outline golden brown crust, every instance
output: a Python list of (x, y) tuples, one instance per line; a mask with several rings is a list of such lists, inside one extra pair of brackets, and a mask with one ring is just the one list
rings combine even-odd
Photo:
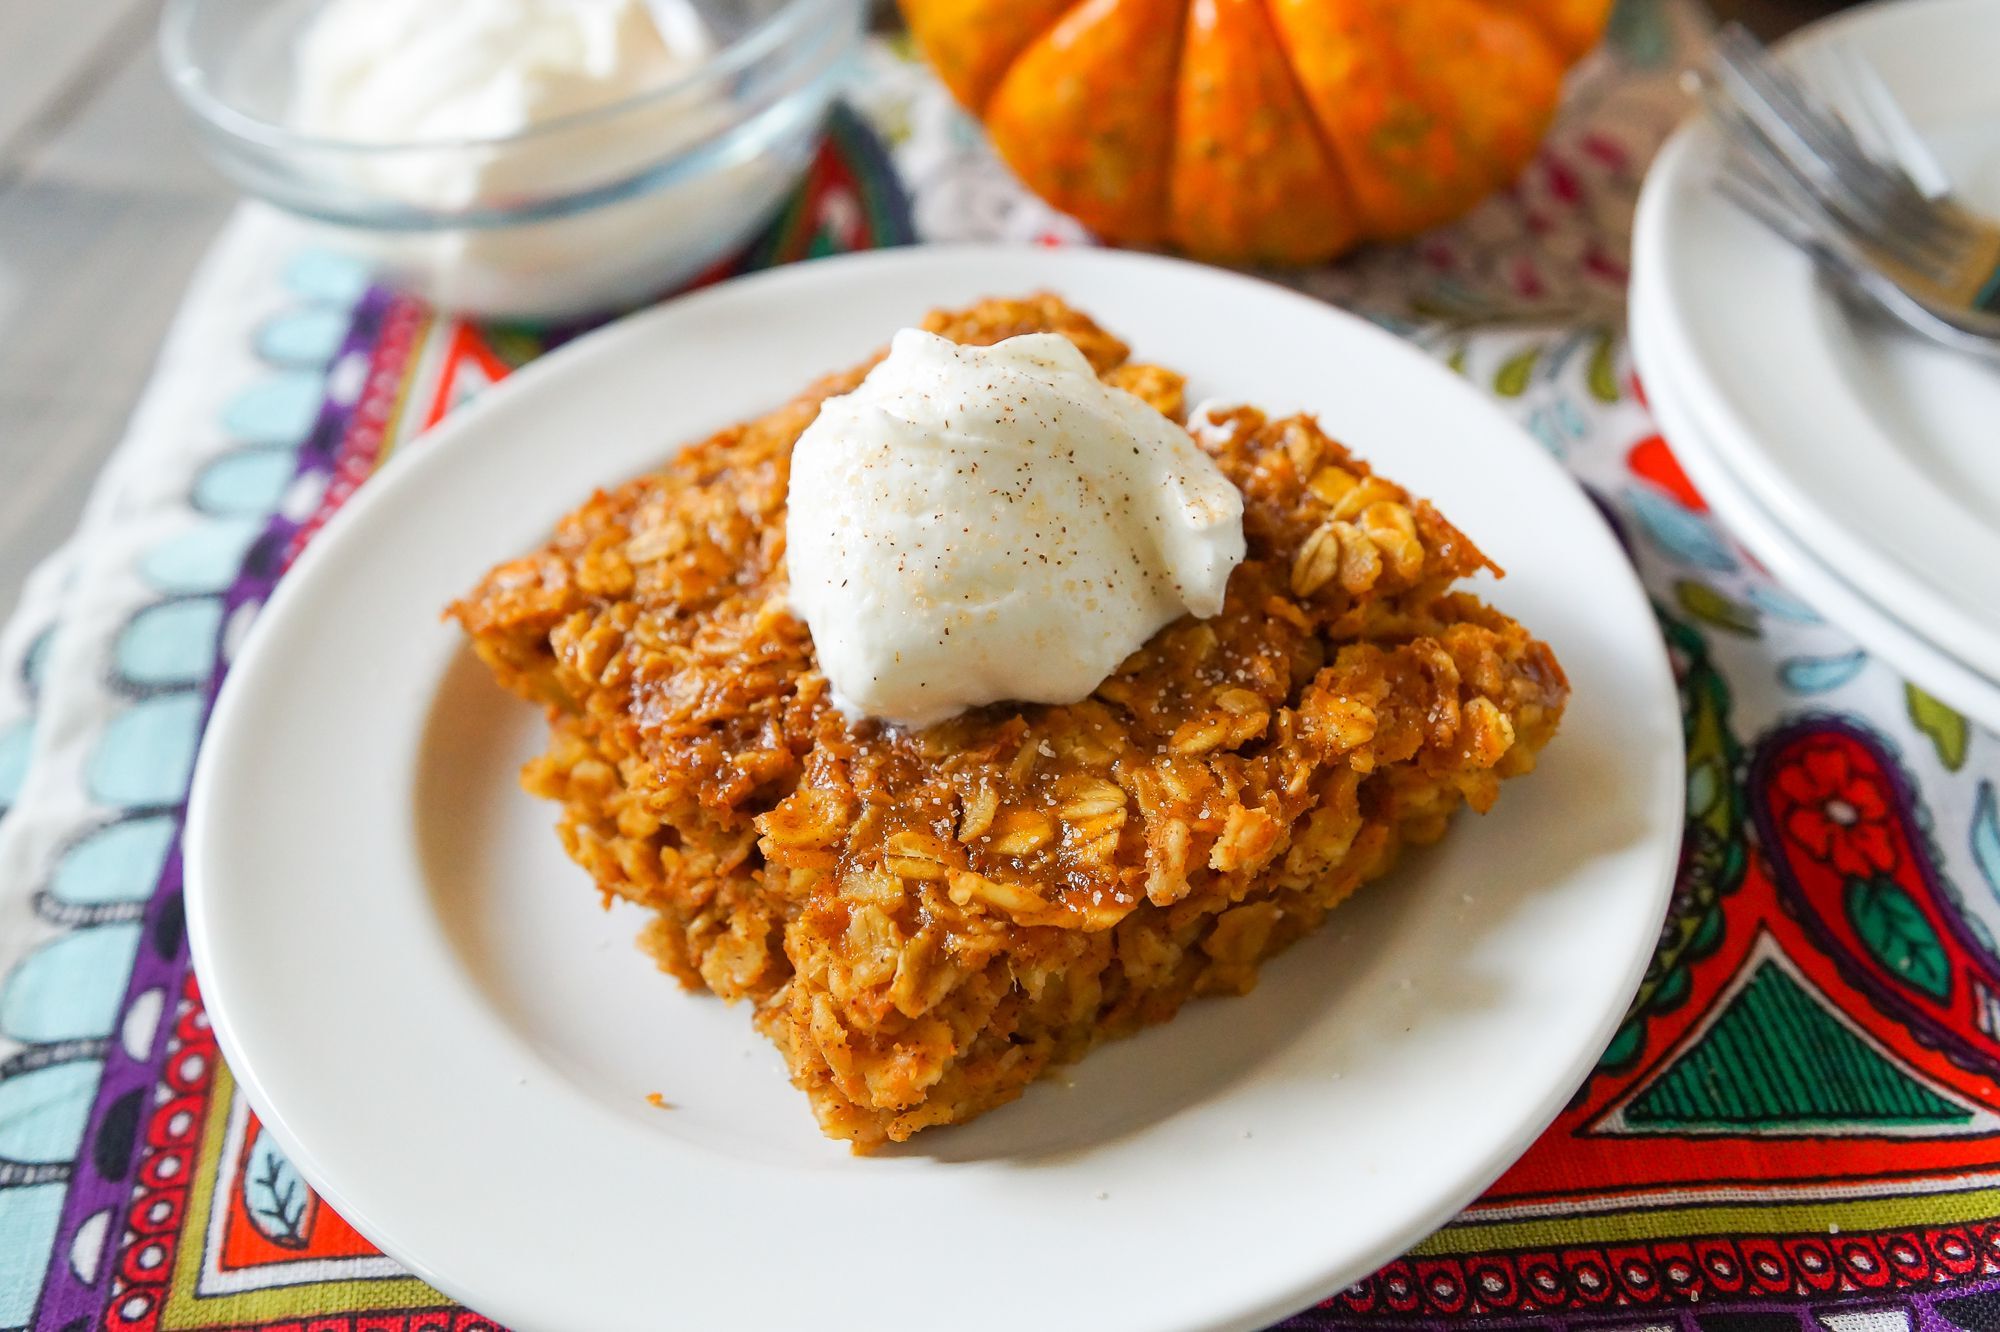
[[(452, 611), (503, 684), (548, 708), (553, 745), (524, 775), (529, 789), (562, 803), (564, 844), (602, 888), (657, 912), (645, 945), (682, 982), (753, 1002), (827, 1131), (864, 1150), (1008, 1101), (1051, 1062), (1075, 1058), (1096, 1041), (1170, 1016), (1188, 995), (1249, 989), (1259, 960), (1301, 935), (1355, 886), (1385, 871), (1404, 842), (1434, 839), (1458, 804), (1488, 808), (1502, 777), (1526, 770), (1557, 724), (1568, 686), (1545, 644), (1450, 585), (1489, 563), (1432, 507), (1373, 474), (1305, 416), (1273, 421), (1247, 407), (1196, 433), (1245, 496), (1248, 552), (1217, 618), (1171, 624), (1077, 705), (983, 708), (916, 734), (844, 721), (830, 705), (806, 629), (786, 611), (783, 538), (788, 452), (823, 400), (856, 384), (868, 365), (823, 380), (778, 411), (689, 447), (659, 472), (592, 497), (537, 554), (499, 566)], [(1103, 376), (1181, 418), (1181, 377), (1127, 361), (1126, 346), (1050, 295), (932, 315), (925, 327), (967, 343), (1051, 330), (1071, 337)]]

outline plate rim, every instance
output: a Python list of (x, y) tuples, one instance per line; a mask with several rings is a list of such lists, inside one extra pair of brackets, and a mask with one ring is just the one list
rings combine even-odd
[[(275, 630), (323, 576), (316, 571), (337, 561), (349, 531), (419, 476), (453, 467), (490, 418), (507, 411), (515, 397), (591, 358), (614, 356), (620, 341), (641, 338), (650, 323), (683, 318), (687, 305), (740, 299), (737, 293), (798, 280), (798, 273), (966, 263), (1001, 257), (1073, 264), (1185, 269), (1295, 303), (1318, 317), (1342, 322), (1386, 351), (1435, 370), (1440, 391), (1463, 394), (1521, 446), (1521, 460), (1568, 487), (1578, 483), (1487, 396), (1402, 339), (1366, 319), (1268, 279), (1156, 255), (1081, 247), (1054, 250), (1020, 243), (898, 247), (781, 266), (693, 292), (605, 325), (525, 367), (438, 425), (424, 448), (400, 452), (330, 520), (278, 586), (237, 656), (211, 714), (193, 776), (184, 835), (189, 939), (197, 971), (216, 977), (208, 880), (213, 841), (223, 833), (212, 803), (216, 769), (229, 745), (209, 741), (233, 734), (235, 709)], [(1489, 1187), (1539, 1137), (1594, 1067), (1653, 955), (1650, 935), (1627, 958), (1615, 1003), (1607, 1003), (1561, 1079), (1543, 1090), (1536, 1112), (1516, 1124), (1463, 1176), (1462, 1187), (1402, 1226), (1386, 1231), (1361, 1253), (1323, 1263), (1285, 1288), (1230, 1313), (1174, 1324), (1186, 1328), (1255, 1329), (1304, 1307), (1401, 1254)], [(509, 1317), (488, 1292), (470, 1290), (370, 1225), (368, 1208), (341, 1186), (273, 1104), (252, 1057), (235, 1039), (232, 987), (218, 979), (203, 990), (212, 1026), (240, 1088), (307, 1181), (364, 1235), (417, 1275), (456, 1300), (520, 1326), (535, 1325), (534, 1317)], [(1663, 916), (1675, 885), (1679, 830), (1685, 819), (1685, 754), (1676, 744), (1656, 760), (1672, 767), (1669, 847), (1647, 850), (1653, 862), (1644, 915)], [(1646, 656), (1653, 699), (1679, 734), (1679, 695), (1663, 640), (1653, 638)], [(1625, 561), (1619, 575), (1643, 607), (1649, 597), (1635, 570)], [(1608, 540), (1616, 541), (1609, 524), (1593, 511)], [(594, 481), (580, 476), (579, 492)]]
[[(1703, 418), (1705, 429), (1735, 462), (1730, 473), (1799, 544), (1852, 573), (1851, 584), (1878, 608), (1893, 602), (1913, 607), (1954, 659), (2000, 658), (2000, 618), (1982, 622), (1836, 517), (1828, 500), (1761, 444), (1753, 416), (1724, 378), (1709, 372), (1686, 305), (1690, 297), (1675, 286), (1669, 271), (1693, 267), (1673, 260), (1681, 245), (1670, 215), (1692, 197), (1710, 194), (1700, 169), (1717, 151), (1717, 136), (1706, 116), (1694, 113), (1662, 145), (1643, 183), (1632, 229), (1632, 291), (1653, 286), (1651, 329), (1660, 358), (1671, 358), (1690, 370), (1679, 381), (1682, 399)], [(1874, 0), (1853, 9), (1825, 17), (1788, 36), (1776, 49), (1787, 55), (1843, 39), (1860, 46), (1909, 24), (1935, 21), (1936, 13), (1955, 10), (1978, 14), (1994, 31), (2000, 31), (2000, 9), (1987, 0)], [(1796, 269), (1804, 258), (1744, 220), (1745, 233)], [(1819, 299), (1818, 282), (1801, 268), (1803, 286), (1790, 294), (1811, 301)], [(1939, 490), (1930, 476), (1913, 467), (1910, 484), (1930, 492)], [(1887, 438), (1882, 427), (1864, 413), (1857, 428), (1872, 437)], [(1986, 544), (2000, 554), (2000, 532)]]
[[(1634, 361), (1647, 385), (1649, 406), (1675, 454), (1733, 536), (1772, 569), (1778, 581), (1813, 604), (1814, 611), (1856, 639), (1861, 646), (1985, 726), (2000, 730), (2000, 684), (1926, 640), (1860, 589), (1846, 584), (1741, 485), (1722, 453), (1708, 441), (1699, 411), (1680, 397), (1680, 386), (1668, 367), (1670, 357), (1654, 345), (1641, 284), (1635, 283), (1629, 335)], [(1870, 618), (1866, 637), (1848, 624), (1847, 615)], [(1894, 651), (1878, 651), (1882, 642), (1894, 643)], [(1823, 603), (1836, 603), (1841, 609), (1828, 609)], [(1952, 682), (1938, 688), (1940, 677)]]

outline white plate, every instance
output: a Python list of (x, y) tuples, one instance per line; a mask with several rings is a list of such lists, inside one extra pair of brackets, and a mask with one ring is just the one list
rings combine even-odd
[[(1634, 230), (1635, 279), (1653, 283), (1652, 331), (1658, 354), (1681, 368), (1676, 387), (1741, 486), (1824, 565), (1837, 569), (1856, 590), (1961, 661), (2000, 663), (2000, 458), (1992, 423), (2000, 417), (2000, 379), (1985, 368), (1899, 335), (1858, 327), (1820, 286), (1806, 257), (1750, 221), (1713, 191), (1720, 138), (1704, 117), (1683, 128), (1663, 150), (1648, 177)], [(1873, 6), (1814, 25), (1786, 47), (1793, 52), (1839, 40), (1871, 62), (1950, 167), (1956, 183), (1972, 200), (2000, 214), (2000, 83), (1992, 61), (2000, 46), (2000, 3), (1995, 0), (1906, 0)]]
[[(1141, 1330), (1253, 1327), (1304, 1306), (1396, 1255), (1477, 1195), (1554, 1116), (1607, 1041), (1654, 947), (1677, 855), (1685, 783), (1676, 695), (1647, 600), (1606, 528), (1569, 478), (1474, 389), (1389, 334), (1295, 293), (1216, 270), (1126, 253), (968, 248), (895, 251), (801, 265), (723, 285), (610, 327), (546, 358), (474, 403), (367, 487), (289, 574), (231, 673), (204, 744), (187, 825), (190, 930), (208, 1009), (241, 1085), (303, 1174), (366, 1235), (449, 1293), (519, 1329), (868, 1328), (939, 1318), (959, 1332), (1051, 1326)], [(678, 989), (633, 950), (634, 910), (598, 911), (590, 884), (556, 850), (551, 810), (518, 793), (513, 771), (540, 743), (541, 720), (486, 682), (438, 611), (495, 561), (527, 548), (592, 487), (644, 469), (675, 444), (771, 406), (817, 373), (852, 362), (932, 306), (1045, 288), (1059, 291), (1133, 341), (1138, 355), (1191, 371), (1193, 392), (1320, 411), (1329, 428), (1443, 507), (1513, 573), (1492, 596), (1553, 643), (1575, 684), (1569, 720), (1538, 771), (1273, 964), (1253, 997), (1195, 1004), (1173, 1023), (1107, 1049), (985, 1119), (864, 1160), (823, 1139), (744, 1012)]]
[(1652, 291), (1644, 277), (1634, 282), (1631, 324), (1632, 351), (1646, 389), (1648, 404), (1680, 461), (1704, 498), (1735, 535), (1783, 583), (1830, 620), (1845, 627), (1870, 651), (1925, 689), (1995, 732), (2000, 732), (2000, 683), (1941, 651), (1855, 589), (1813, 555), (1747, 492), (1692, 405), (1683, 398), (1682, 371), (1660, 348), (1651, 317)]

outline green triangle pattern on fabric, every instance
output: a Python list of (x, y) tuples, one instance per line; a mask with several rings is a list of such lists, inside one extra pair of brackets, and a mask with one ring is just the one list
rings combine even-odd
[(1624, 1108), (1623, 1120), (1633, 1128), (1684, 1129), (1827, 1127), (1834, 1124), (1889, 1126), (1969, 1123), (1972, 1110), (1948, 1100), (1885, 1057), (1827, 1011), (1788, 971), (1768, 957), (1699, 1040)]

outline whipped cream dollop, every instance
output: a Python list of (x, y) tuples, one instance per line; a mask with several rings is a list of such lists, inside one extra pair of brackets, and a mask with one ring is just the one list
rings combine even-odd
[(1073, 342), (1054, 334), (1026, 334), (989, 347), (966, 346), (908, 328), (854, 392), (827, 400), (796, 446), (790, 479), (786, 545), (792, 609), (808, 626), (836, 705), (847, 715), (923, 727), (980, 704), (1004, 700), (1065, 704), (1085, 697), (1160, 628), (1186, 613), (1205, 618), (1221, 611), (1229, 575), (1245, 554), (1242, 496), (1186, 431), (1138, 398), (1103, 383)]
[[(290, 123), (304, 133), (351, 142), (389, 144), (498, 138), (659, 88), (712, 53), (712, 41), (683, 0), (656, 6), (637, 0), (328, 0), (302, 33), (296, 52)], [(516, 154), (501, 153), (451, 172), (428, 160), (414, 192), (424, 201), (442, 206), (469, 203), (493, 187), (492, 172), (507, 173)]]
[(295, 41), (287, 123), (308, 136), (383, 149), (332, 155), (322, 164), (365, 198), (442, 215), (479, 214), (479, 225), (408, 229), (348, 228), (336, 243), (371, 258), (393, 282), (417, 289), (434, 303), (489, 316), (554, 318), (624, 306), (734, 246), (790, 180), (795, 165), (778, 153), (748, 156), (587, 209), (522, 220), (523, 210), (627, 182), (722, 132), (734, 121), (728, 88), (685, 80), (717, 51), (716, 38), (688, 0), (326, 0)]

